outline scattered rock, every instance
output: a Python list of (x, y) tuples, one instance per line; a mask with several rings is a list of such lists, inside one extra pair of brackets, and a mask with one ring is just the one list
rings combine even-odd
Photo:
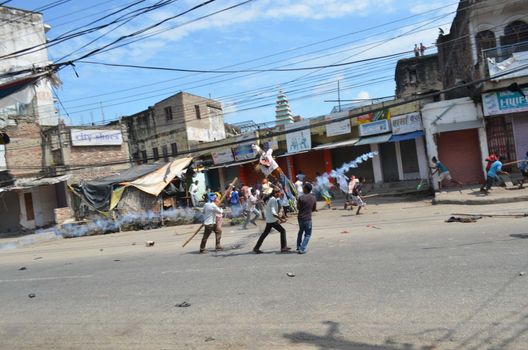
[(133, 242), (132, 244), (133, 246), (136, 245), (136, 242)]
[(482, 217), (473, 216), (471, 217), (458, 217), (452, 216), (444, 222), (449, 223), (454, 222), (469, 223), (473, 223), (482, 218)]
[(101, 252), (105, 250), (102, 248), (98, 251), (102, 251)]
[(348, 234), (349, 232), (345, 230), (340, 232), (342, 233), (340, 234)]
[(297, 275), (293, 274), (295, 273), (289, 272), (287, 274), (288, 277), (294, 277)]
[(115, 259), (112, 261), (117, 262), (122, 261), (119, 259)]
[(21, 271), (26, 270), (28, 269), (24, 266), (21, 267), (17, 270)]
[(191, 306), (191, 304), (185, 301), (179, 304), (176, 304), (175, 307), (178, 307), (183, 308)]
[(378, 229), (382, 229), (381, 228), (374, 225), (368, 224), (367, 223), (366, 227)]
[(41, 258), (43, 257), (38, 257), (33, 260), (36, 260), (43, 259)]
[(31, 293), (27, 295), (29, 296), (27, 297), (31, 298), (35, 298), (37, 296), (33, 293)]
[(523, 276), (527, 273), (524, 272), (521, 272), (520, 271), (519, 276)]
[(146, 243), (146, 247), (150, 247), (154, 246), (155, 242), (153, 241), (147, 241)]
[(207, 337), (206, 339), (205, 337), (205, 342), (208, 342), (213, 341), (216, 339), (212, 337)]

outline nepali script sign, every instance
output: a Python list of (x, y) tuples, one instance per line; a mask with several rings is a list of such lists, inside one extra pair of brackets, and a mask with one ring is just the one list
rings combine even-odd
[(121, 130), (99, 130), (95, 129), (91, 130), (77, 129), (71, 129), (71, 138), (73, 146), (118, 146), (122, 145), (123, 141)]
[(333, 120), (347, 116), (348, 116), (348, 110), (347, 112), (343, 112), (329, 115), (325, 116), (325, 121), (330, 122), (329, 124), (326, 124), (326, 133), (327, 137), (337, 136), (339, 135), (350, 134), (351, 130), (350, 118), (347, 118), (341, 121), (336, 122), (332, 122)]
[(528, 88), (523, 88), (524, 97), (518, 92), (512, 92), (505, 90), (482, 94), (483, 102), (484, 115), (487, 116), (505, 114), (519, 112), (528, 111), (528, 101), (525, 96), (528, 96)]
[[(286, 131), (287, 153), (294, 153), (303, 151), (307, 151), (311, 149), (311, 134), (309, 126), (310, 124), (310, 120), (305, 120), (294, 123), (285, 125)], [(304, 127), (304, 129), (298, 131), (290, 132), (288, 130), (300, 128)]]
[(410, 133), (411, 132), (422, 130), (422, 125), (420, 115), (419, 113), (412, 113), (398, 116), (394, 116), (391, 118), (392, 132), (394, 135)]

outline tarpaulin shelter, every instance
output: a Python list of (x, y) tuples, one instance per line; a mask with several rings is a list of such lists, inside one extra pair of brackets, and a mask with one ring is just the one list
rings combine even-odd
[(71, 189), (78, 195), (91, 207), (96, 210), (103, 213), (107, 213), (116, 207), (121, 200), (126, 189), (132, 188), (154, 198), (158, 197), (165, 187), (176, 177), (181, 177), (185, 172), (192, 160), (192, 157), (183, 157), (165, 164), (150, 164), (137, 166), (126, 170), (116, 175), (85, 182), (77, 186), (72, 186)]

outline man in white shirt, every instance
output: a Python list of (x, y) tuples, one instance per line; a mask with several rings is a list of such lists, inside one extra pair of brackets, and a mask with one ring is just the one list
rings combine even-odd
[(279, 205), (278, 201), (282, 194), (282, 192), (278, 189), (273, 190), (273, 191), (272, 197), (270, 197), (266, 205), (265, 210), (266, 227), (265, 228), (253, 250), (257, 254), (261, 254), (262, 252), (260, 248), (264, 240), (270, 232), (273, 227), (276, 230), (280, 233), (281, 247), (281, 252), (287, 252), (292, 249), (287, 246), (286, 234), (286, 230), (279, 224), (284, 222), (279, 216)]
[(191, 198), (191, 200), (193, 207), (197, 207), (199, 203), (198, 192), (198, 180), (195, 180), (190, 186), (189, 191)]
[(223, 249), (220, 243), (221, 237), (222, 232), (221, 227), (218, 227), (217, 222), (217, 216), (223, 214), (223, 209), (219, 207), (220, 201), (217, 196), (213, 201), (205, 204), (204, 207), (204, 224), (205, 228), (202, 240), (200, 246), (200, 254), (208, 253), (205, 249), (206, 244), (209, 237), (212, 232), (215, 232), (216, 244), (216, 251), (222, 251)]
[[(249, 222), (256, 226), (257, 225), (255, 221), (261, 215), (260, 211), (256, 207), (258, 200), (255, 189), (251, 189), (250, 192), (248, 200), (246, 203), (247, 216), (244, 224), (242, 229), (246, 229)], [(254, 215), (253, 219), (251, 219), (252, 214)]]

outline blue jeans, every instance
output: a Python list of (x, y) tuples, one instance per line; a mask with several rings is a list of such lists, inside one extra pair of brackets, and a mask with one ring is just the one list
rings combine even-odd
[[(299, 221), (299, 228), (297, 240), (297, 249), (303, 251), (305, 251), (307, 247), (309, 241), (311, 237), (312, 229), (312, 222), (311, 220), (309, 221)], [(303, 232), (304, 234), (304, 240), (303, 237)]]

